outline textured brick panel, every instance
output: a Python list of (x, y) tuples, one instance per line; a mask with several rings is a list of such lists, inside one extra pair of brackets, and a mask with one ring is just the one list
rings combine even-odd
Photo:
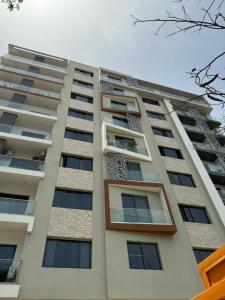
[(91, 239), (92, 237), (92, 211), (85, 210), (71, 209), (59, 208), (53, 207), (51, 211), (49, 227), (48, 232), (48, 236), (57, 237), (75, 238), (80, 239), (78, 238)]
[(172, 185), (175, 195), (176, 199), (178, 203), (194, 205), (201, 205), (205, 206), (207, 204), (204, 200), (204, 198), (199, 189), (197, 188), (188, 187)]
[(62, 187), (74, 189), (86, 190), (91, 191), (93, 188), (93, 173), (88, 171), (78, 170), (68, 168), (64, 168), (60, 167), (58, 171), (58, 174), (56, 186), (58, 187)]
[(217, 248), (222, 245), (223, 242), (221, 240), (219, 236), (216, 231), (215, 227), (211, 224), (210, 224), (191, 223), (185, 222), (185, 226), (188, 232), (189, 237), (191, 242), (192, 247), (212, 248)]
[(160, 136), (155, 135), (156, 141), (158, 145), (166, 147), (174, 148), (178, 149), (179, 148), (178, 144), (174, 138), (171, 138)]
[(177, 172), (186, 173), (191, 173), (191, 172), (186, 163), (185, 160), (178, 159), (167, 157), (162, 157), (166, 170)]
[(63, 144), (62, 152), (64, 153), (77, 155), (81, 155), (89, 157), (93, 157), (93, 144), (76, 140), (68, 139), (64, 139)]
[(70, 102), (70, 108), (72, 108), (82, 111), (89, 112), (93, 112), (93, 104), (84, 102), (77, 100), (71, 99)]
[(74, 129), (77, 129), (83, 131), (93, 132), (93, 122), (91, 121), (81, 119), (72, 117), (67, 117), (66, 127)]

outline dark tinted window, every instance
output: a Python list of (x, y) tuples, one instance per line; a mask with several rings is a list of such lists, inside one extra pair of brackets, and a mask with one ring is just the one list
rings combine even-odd
[(30, 72), (37, 73), (39, 73), (39, 68), (31, 66), (28, 68), (29, 73)]
[(75, 68), (75, 73), (76, 73), (90, 77), (93, 77), (93, 73), (88, 71), (83, 70), (78, 68)]
[(113, 116), (113, 123), (116, 125), (121, 126), (127, 128), (128, 128), (128, 123), (127, 119), (117, 117)]
[(179, 205), (180, 210), (182, 217), (184, 221), (189, 222), (201, 223), (210, 224), (210, 221), (205, 208), (201, 207), (188, 206), (184, 205)]
[(56, 189), (55, 192), (53, 202), (53, 207), (58, 207), (74, 209), (91, 210), (92, 210), (92, 193), (90, 192), (76, 191), (64, 190)]
[(146, 103), (153, 105), (155, 105), (160, 106), (159, 102), (156, 100), (146, 98), (142, 98), (143, 102)]
[(152, 127), (153, 133), (156, 135), (162, 136), (169, 137), (173, 138), (173, 135), (171, 131), (166, 129), (156, 128), (157, 127)]
[(33, 59), (39, 62), (44, 62), (44, 57), (39, 56), (35, 56), (35, 59)]
[(126, 103), (113, 100), (111, 100), (111, 108), (116, 109), (122, 110), (126, 110), (127, 109), (127, 105)]
[(140, 163), (132, 162), (128, 161), (126, 162), (128, 173), (128, 178), (129, 180), (133, 180), (142, 181), (143, 179), (142, 173), (140, 165)]
[(43, 263), (43, 267), (69, 268), (91, 268), (91, 242), (83, 241), (77, 241), (53, 239), (47, 239), (46, 244)]
[(66, 168), (79, 169), (81, 170), (92, 171), (92, 168), (93, 160), (88, 158), (79, 157), (66, 155), (62, 155), (62, 166)]
[(68, 112), (68, 116), (69, 116), (73, 117), (87, 120), (92, 121), (93, 121), (93, 114), (80, 111), (71, 109), (70, 108)]
[(165, 156), (179, 159), (183, 159), (182, 155), (180, 150), (176, 149), (175, 149), (164, 147), (159, 146), (159, 150), (162, 156)]
[(93, 134), (91, 133), (79, 131), (67, 129), (65, 131), (64, 137), (69, 139), (78, 140), (91, 143), (93, 142)]
[(72, 92), (71, 94), (71, 98), (75, 100), (77, 100), (88, 103), (93, 103), (93, 97), (86, 96), (77, 94)]
[(148, 111), (147, 110), (147, 115), (152, 118), (163, 120), (166, 120), (164, 115), (159, 113)]
[(109, 75), (108, 74), (108, 78), (115, 81), (121, 81), (121, 78), (116, 77)]
[(45, 139), (46, 135), (42, 134), (34, 133), (35, 132), (22, 131), (22, 136), (24, 136), (36, 138), (41, 139)]
[(196, 258), (197, 263), (199, 263), (206, 258), (216, 250), (208, 249), (199, 249), (193, 248), (194, 254)]
[(124, 221), (126, 222), (133, 223), (131, 222), (140, 223), (149, 223), (151, 222), (151, 218), (149, 208), (148, 198), (146, 196), (132, 195), (122, 194), (122, 200), (124, 216)]
[(22, 79), (21, 84), (22, 85), (30, 87), (32, 87), (33, 83), (33, 80), (27, 79)]
[(74, 84), (84, 87), (88, 88), (93, 89), (93, 84), (86, 82), (74, 79), (73, 82)]
[(184, 186), (195, 187), (195, 185), (191, 175), (187, 174), (184, 174), (172, 172), (167, 172), (170, 180), (171, 184), (180, 185)]
[(156, 244), (139, 243), (135, 243), (129, 242), (127, 243), (129, 260), (129, 265), (131, 269), (143, 269), (160, 270), (162, 269), (157, 246)]

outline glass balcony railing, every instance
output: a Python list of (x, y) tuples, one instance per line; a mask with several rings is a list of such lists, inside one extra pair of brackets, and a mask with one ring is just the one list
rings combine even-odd
[(28, 128), (21, 127), (17, 126), (0, 123), (0, 132), (9, 133), (22, 136), (27, 137), (44, 140), (51, 140), (51, 133), (43, 131), (35, 130)]
[(60, 99), (60, 93), (57, 93), (44, 90), (38, 88), (30, 87), (18, 83), (14, 83), (6, 81), (0, 80), (0, 87), (12, 89), (30, 93), (52, 98)]
[(13, 168), (30, 170), (35, 171), (39, 171), (43, 172), (44, 170), (45, 163), (44, 161), (36, 160), (29, 159), (12, 156), (4, 155), (0, 154), (0, 167), (8, 167)]
[(9, 259), (0, 259), (0, 282), (6, 282), (8, 283), (17, 282), (18, 275), (22, 261), (21, 260)]
[(27, 111), (44, 115), (52, 116), (56, 116), (56, 112), (52, 110), (38, 107), (30, 105), (22, 104), (18, 103), (14, 101), (1, 100), (0, 98), (0, 106), (13, 108), (21, 110), (23, 110)]
[(159, 174), (149, 173), (151, 172), (136, 171), (128, 170), (128, 180), (140, 181), (153, 182), (161, 182), (161, 178), (160, 178)]
[(33, 215), (34, 205), (35, 207), (35, 202), (31, 200), (16, 199), (12, 198), (0, 197), (0, 213), (9, 214), (28, 215)]
[(130, 143), (126, 143), (128, 142), (126, 140), (122, 141), (123, 140), (118, 141), (110, 138), (107, 138), (107, 144), (110, 146), (116, 147), (122, 149), (132, 152), (133, 152), (144, 155), (148, 155), (147, 149), (145, 148), (139, 147), (138, 145)]
[(136, 121), (138, 124), (138, 126), (130, 128), (128, 121), (125, 118), (123, 122), (121, 118), (121, 122), (120, 120), (115, 120), (111, 118), (104, 117), (104, 121), (107, 123), (122, 127), (128, 129), (133, 130), (139, 132), (141, 132), (141, 127), (140, 123), (138, 119)]
[(213, 173), (220, 174), (224, 176), (225, 176), (225, 170), (222, 166), (214, 164), (204, 164), (206, 169), (207, 169), (208, 172)]
[(8, 59), (19, 61), (26, 63), (30, 65), (34, 65), (42, 67), (49, 69), (50, 69), (64, 73), (66, 73), (66, 69), (52, 64), (49, 64), (35, 60), (30, 59), (15, 55), (10, 54), (3, 56)]
[(172, 224), (170, 216), (168, 211), (163, 210), (145, 209), (125, 208), (117, 208), (113, 207), (115, 208), (110, 208), (110, 212), (111, 222), (114, 223), (136, 223), (155, 224)]
[(38, 73), (33, 72), (26, 70), (15, 68), (9, 67), (2, 65), (0, 65), (0, 69), (3, 70), (5, 70), (11, 72), (17, 73), (21, 75), (28, 76), (32, 76), (38, 79), (42, 79), (50, 81), (57, 83), (63, 84), (63, 81), (64, 80), (49, 76), (48, 76)]
[(108, 102), (104, 101), (103, 106), (106, 109), (110, 109), (122, 111), (129, 112), (139, 112), (138, 108), (133, 105), (115, 105), (110, 102)]
[(187, 124), (183, 124), (184, 128), (188, 130), (199, 132), (203, 133), (204, 131), (204, 130), (196, 126), (189, 125)]

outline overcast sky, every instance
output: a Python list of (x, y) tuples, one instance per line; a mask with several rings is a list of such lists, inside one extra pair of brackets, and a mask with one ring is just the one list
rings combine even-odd
[[(133, 26), (130, 15), (133, 14), (140, 18), (165, 16), (165, 9), (172, 9), (178, 12), (178, 5), (172, 4), (172, 0), (23, 0), (20, 11), (10, 12), (0, 3), (0, 53), (6, 53), (8, 43), (14, 44), (92, 65), (98, 67), (100, 66), (132, 75), (132, 76), (172, 87), (197, 93), (201, 92), (189, 78), (186, 72), (197, 66), (201, 67), (216, 54), (221, 53), (221, 43), (224, 49), (225, 40), (219, 33), (185, 34), (181, 34), (171, 38), (165, 38), (163, 34), (156, 38), (154, 33), (157, 28), (148, 23)], [(190, 11), (198, 11), (190, 6)]]

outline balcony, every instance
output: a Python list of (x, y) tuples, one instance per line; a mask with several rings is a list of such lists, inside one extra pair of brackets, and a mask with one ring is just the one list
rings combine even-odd
[(44, 117), (54, 117), (55, 120), (56, 118), (56, 111), (51, 110), (46, 108), (43, 108), (35, 106), (25, 104), (21, 104), (13, 101), (1, 100), (0, 98), (0, 107), (7, 108), (11, 111), (11, 109), (15, 109), (17, 110), (29, 112), (33, 114), (36, 114), (41, 115)]
[(206, 169), (208, 172), (214, 184), (223, 185), (225, 185), (225, 170), (222, 166), (213, 164), (204, 164)]
[(0, 197), (0, 224), (7, 224), (11, 225), (16, 224), (16, 225), (19, 230), (19, 226), (23, 226), (21, 227), (26, 230), (28, 233), (32, 232), (34, 221), (33, 213), (35, 205), (35, 202), (31, 200), (16, 199), (3, 197)]
[(44, 90), (37, 88), (29, 87), (18, 83), (14, 83), (6, 81), (0, 80), (0, 88), (4, 88), (16, 91), (28, 93), (35, 95), (51, 98), (58, 100), (62, 99), (60, 93), (56, 93), (49, 91)]
[(61, 79), (50, 76), (45, 75), (38, 73), (32, 72), (30, 71), (17, 68), (9, 67), (4, 65), (0, 65), (0, 71), (4, 71), (15, 74), (31, 77), (35, 77), (34, 78), (48, 81), (50, 84), (53, 83), (63, 85), (64, 81)]
[(104, 101), (103, 108), (107, 110), (113, 111), (117, 111), (129, 113), (129, 112), (132, 113), (139, 113), (139, 111), (137, 107), (133, 104), (132, 106), (132, 104), (124, 105), (115, 105), (110, 102), (108, 102)]
[(112, 207), (114, 208), (110, 208), (110, 214), (111, 222), (114, 223), (131, 223), (154, 224), (165, 224), (170, 225), (172, 224), (170, 216), (168, 211), (162, 210), (146, 209), (124, 208), (118, 208)]
[(200, 158), (203, 160), (208, 161), (214, 162), (217, 158), (216, 151), (213, 150), (210, 145), (201, 143), (194, 142), (193, 145), (198, 153)]
[(139, 181), (154, 182), (161, 182), (161, 178), (160, 178), (159, 174), (156, 174), (148, 172), (138, 171), (128, 170), (128, 176), (127, 180), (135, 181)]
[(51, 133), (49, 132), (37, 130), (35, 130), (28, 128), (0, 123), (0, 136), (4, 137), (11, 137), (11, 139), (13, 135), (22, 137), (25, 141), (26, 139), (31, 140), (38, 142), (37, 141), (41, 142), (42, 140), (47, 141), (48, 141), (48, 144), (51, 144)]
[(188, 124), (183, 124), (185, 131), (186, 129), (187, 134), (191, 140), (192, 141), (196, 142), (200, 142), (200, 143), (204, 142), (205, 138), (205, 132), (203, 130), (196, 126), (186, 125)]
[(62, 73), (64, 76), (66, 72), (66, 69), (62, 67), (57, 66), (52, 64), (47, 64), (47, 63), (36, 60), (31, 59), (16, 55), (9, 54), (4, 56), (5, 59), (9, 59), (9, 60), (22, 62), (33, 66), (41, 67), (47, 69), (48, 69)]
[(12, 156), (4, 155), (0, 154), (0, 173), (5, 173), (21, 175), (33, 176), (34, 177), (43, 178), (44, 176), (44, 170), (45, 162), (43, 161), (31, 159), (23, 158)]

